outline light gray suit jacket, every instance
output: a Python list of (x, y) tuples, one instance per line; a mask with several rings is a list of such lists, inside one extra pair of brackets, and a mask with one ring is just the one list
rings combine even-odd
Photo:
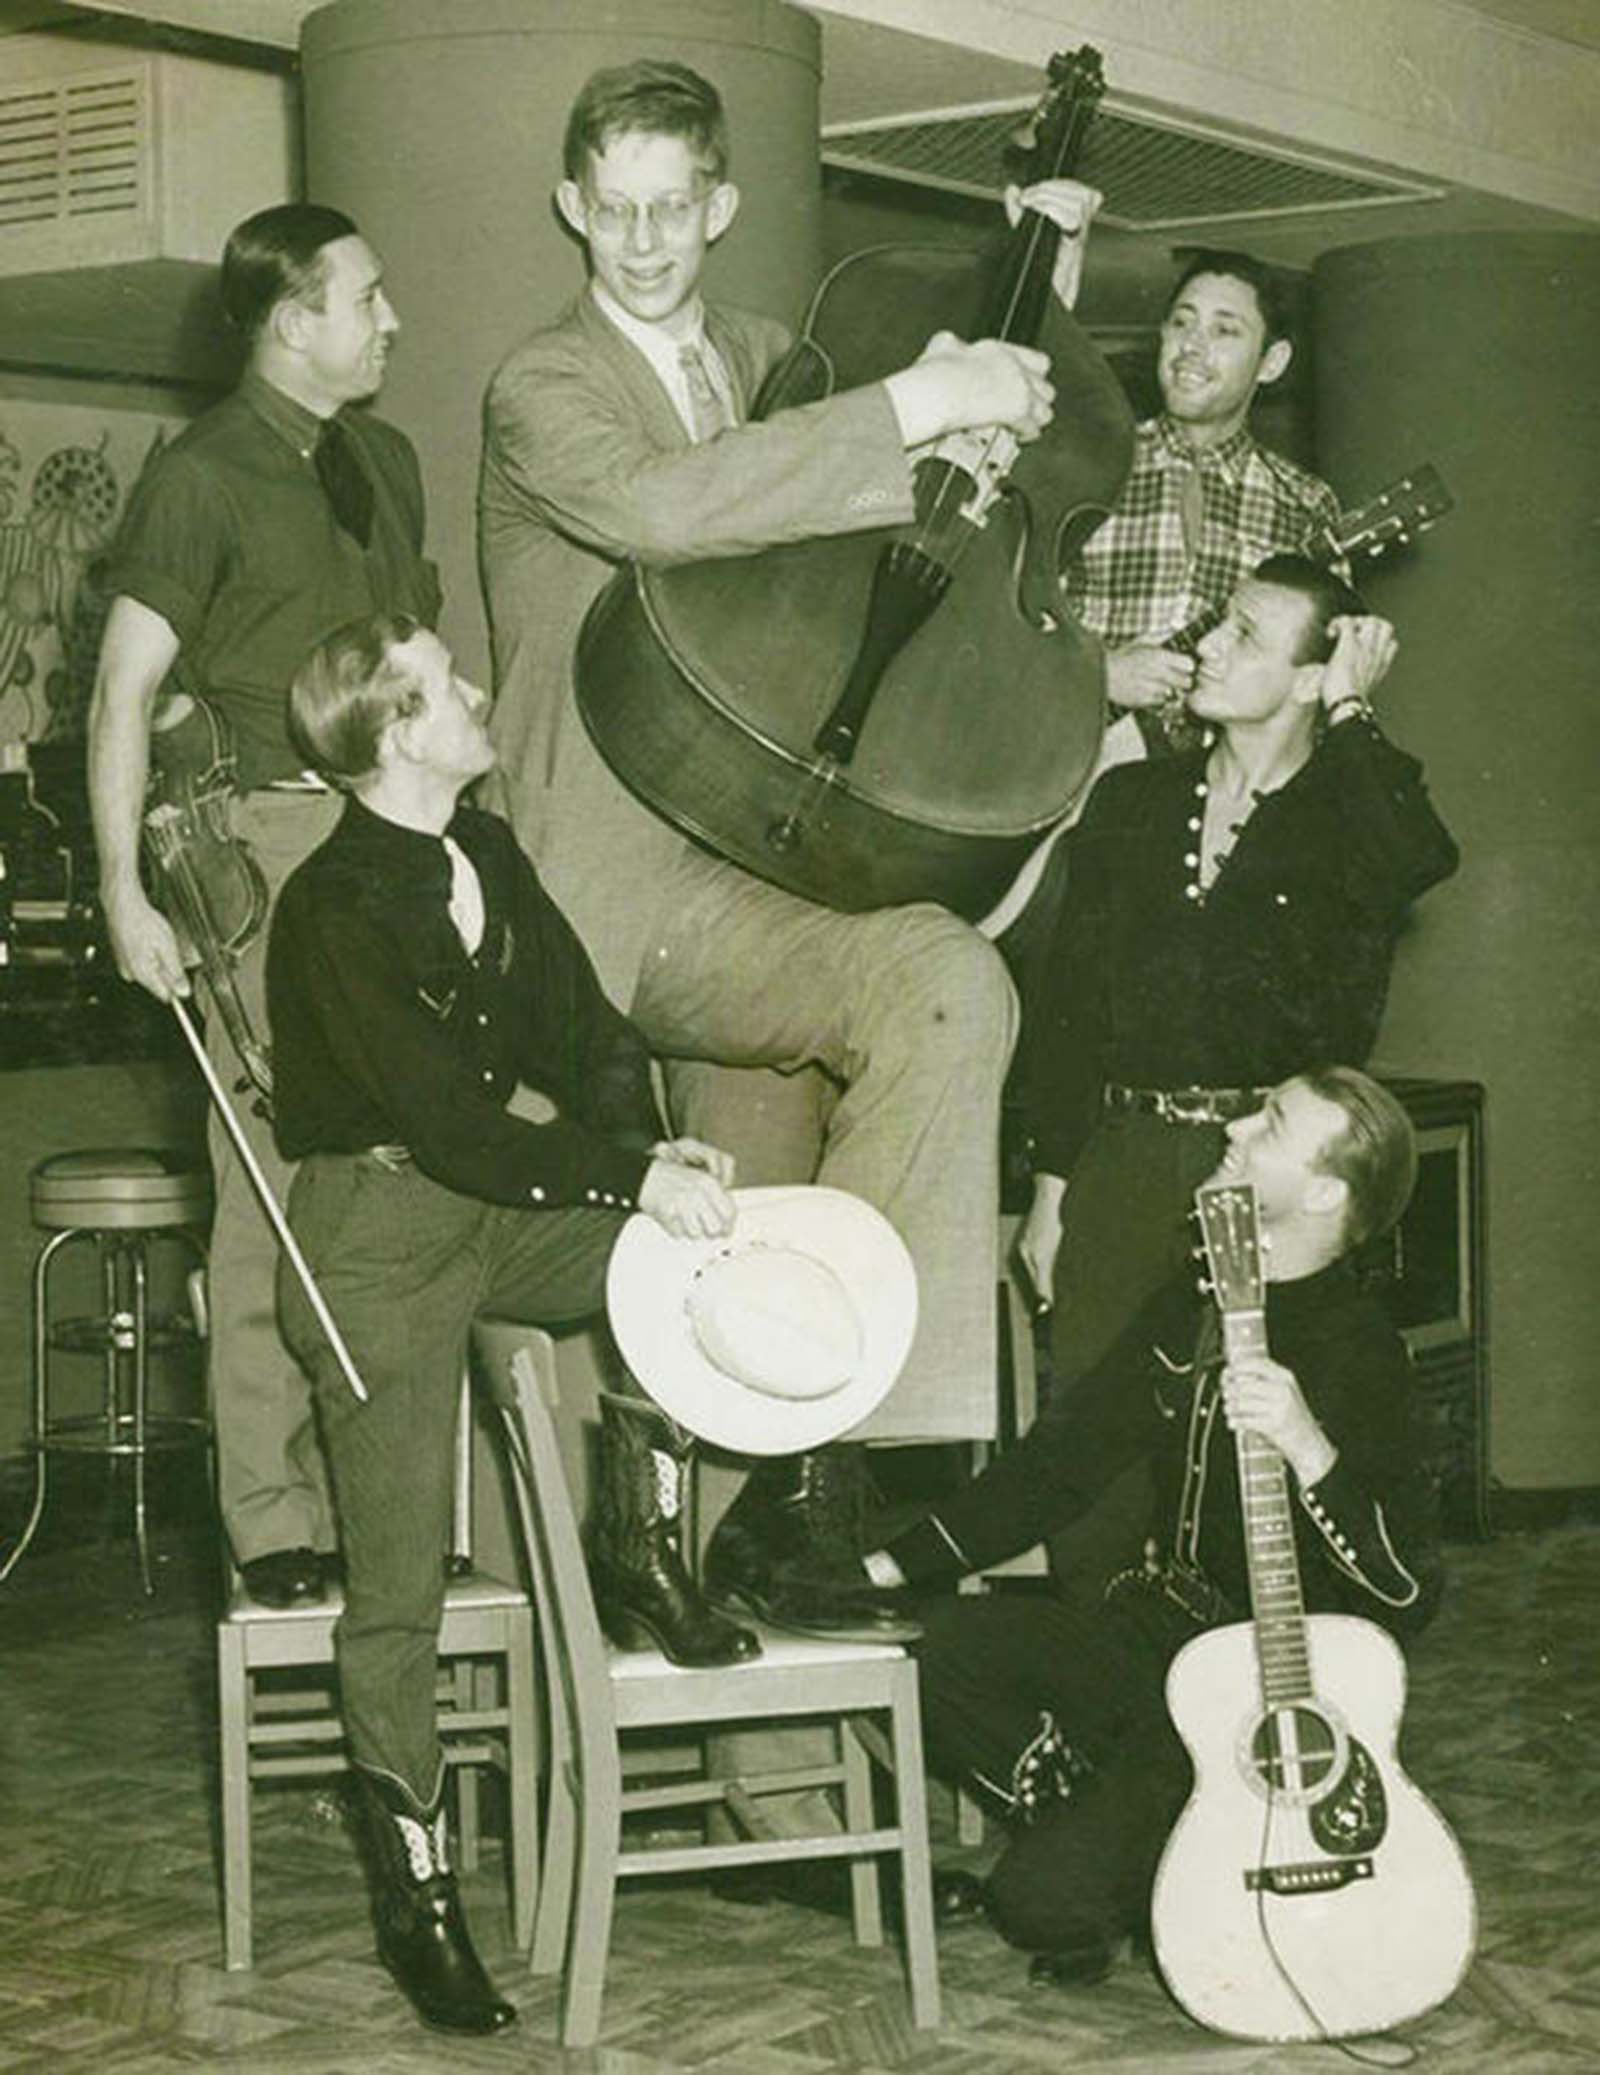
[[(571, 671), (577, 634), (590, 603), (618, 565), (630, 558), (652, 565), (750, 553), (779, 542), (907, 522), (914, 516), (910, 471), (887, 392), (877, 384), (733, 428), (696, 447), (648, 361), (584, 293), (555, 325), (529, 336), (503, 363), (488, 388), (479, 505), (479, 549), (493, 647), (496, 705), (491, 728), (501, 762), (502, 797), (520, 841), (589, 950), (608, 993), (626, 1010), (671, 866), (685, 839), (628, 792), (593, 748), (577, 709)], [(729, 308), (707, 307), (707, 330), (733, 382), (742, 422), (765, 375), (787, 347), (787, 333), (771, 319)]]

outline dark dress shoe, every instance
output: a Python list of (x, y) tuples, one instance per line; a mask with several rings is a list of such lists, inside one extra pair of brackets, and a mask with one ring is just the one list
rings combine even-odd
[(1109, 1941), (1090, 1936), (1081, 1942), (1057, 1951), (1034, 1954), (1029, 1961), (1028, 1980), (1030, 1986), (1070, 1989), (1094, 1985), (1104, 1980), (1112, 1970), (1114, 1954)]
[(303, 1547), (270, 1552), (239, 1565), (240, 1577), (249, 1596), (261, 1606), (283, 1611), (296, 1605), (320, 1603), (324, 1597), (321, 1560), (315, 1551)]
[(949, 1927), (984, 1918), (987, 1913), (987, 1888), (981, 1877), (962, 1869), (936, 1869), (932, 1879), (933, 1915), (936, 1926)]

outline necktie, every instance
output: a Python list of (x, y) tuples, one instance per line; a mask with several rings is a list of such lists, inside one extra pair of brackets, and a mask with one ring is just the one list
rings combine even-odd
[(696, 444), (705, 443), (730, 426), (732, 419), (723, 398), (711, 381), (702, 350), (698, 345), (690, 344), (680, 348), (679, 359), (687, 382), (693, 438)]
[(325, 421), (314, 452), (314, 467), (330, 503), (337, 524), (365, 549), (371, 536), (374, 502), (373, 488), (346, 429), (336, 418)]
[(1200, 463), (1196, 460), (1190, 463), (1185, 472), (1181, 492), (1180, 515), (1185, 547), (1189, 558), (1192, 562), (1199, 552), (1204, 514), (1204, 497)]

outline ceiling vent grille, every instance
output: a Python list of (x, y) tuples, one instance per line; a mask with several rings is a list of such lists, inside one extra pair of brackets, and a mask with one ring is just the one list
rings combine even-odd
[(34, 78), (0, 90), (0, 240), (10, 247), (20, 240), (57, 236), (70, 227), (149, 215), (150, 98), (147, 67), (137, 64), (106, 71), (77, 73), (55, 80)]
[[(1102, 108), (1092, 125), (1078, 175), (1107, 197), (1102, 220), (1131, 231), (1167, 231), (1236, 220), (1282, 217), (1340, 208), (1364, 208), (1438, 198), (1444, 190), (1395, 175), (1229, 135), (1199, 124), (1152, 120)], [(1006, 145), (1031, 103), (1010, 102), (830, 126), (822, 134), (823, 159), (832, 166), (971, 195), (998, 196), (1003, 184)]]

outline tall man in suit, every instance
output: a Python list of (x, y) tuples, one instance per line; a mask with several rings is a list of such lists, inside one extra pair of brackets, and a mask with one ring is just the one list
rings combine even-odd
[[(918, 1270), (922, 1315), (907, 1373), (862, 1437), (934, 1440), (982, 1435), (991, 1425), (998, 1092), (1014, 1038), (1014, 997), (997, 954), (968, 926), (931, 904), (846, 916), (794, 897), (697, 848), (628, 792), (590, 742), (574, 701), (572, 651), (587, 607), (622, 560), (662, 563), (750, 552), (781, 541), (911, 521), (911, 450), (950, 431), (996, 423), (1033, 439), (1053, 410), (1044, 356), (999, 342), (935, 337), (919, 361), (884, 380), (752, 425), (746, 419), (759, 384), (789, 343), (772, 319), (703, 302), (699, 282), (706, 254), (737, 214), (721, 103), (711, 84), (679, 64), (642, 61), (594, 75), (571, 110), (557, 207), (587, 249), (592, 279), (564, 316), (514, 349), (490, 384), (480, 496), (480, 546), (492, 631), (497, 703), (493, 723), (512, 826), (593, 954), (602, 982), (669, 1062), (675, 1127), (734, 1148), (743, 1180), (815, 1179), (854, 1191), (883, 1210), (908, 1242)], [(707, 1577), (770, 1617), (835, 1625), (842, 1610), (781, 1582), (781, 1553), (803, 1551), (850, 1507), (851, 1460), (837, 1449), (758, 1471), (712, 1545)], [(1057, 290), (1071, 300), (1094, 195), (1067, 182), (1024, 196), (1067, 229)], [(727, 1081), (709, 1068), (763, 1067), (755, 1134), (727, 1113)], [(830, 1092), (819, 1119), (810, 1066), (823, 1068)], [(794, 1095), (806, 1103), (804, 1146), (791, 1138)]]

